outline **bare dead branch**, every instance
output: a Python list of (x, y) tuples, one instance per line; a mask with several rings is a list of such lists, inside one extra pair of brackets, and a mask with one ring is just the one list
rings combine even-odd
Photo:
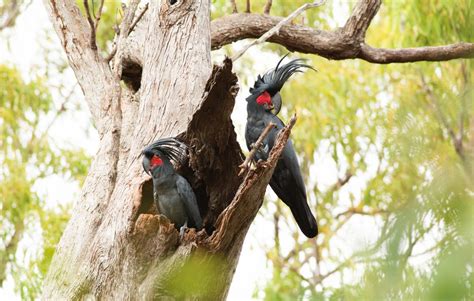
[(87, 20), (89, 24), (90, 28), (90, 48), (94, 50), (97, 50), (96, 39), (96, 26), (93, 19), (92, 18), (88, 2), (88, 0), (83, 0), (83, 4), (86, 12)]
[(362, 42), (365, 38), (365, 34), (370, 24), (377, 13), (379, 9), (381, 4), (381, 0), (362, 0), (357, 3), (350, 16), (343, 28), (343, 32), (347, 35)]
[[(116, 54), (113, 68), (116, 76), (120, 77), (122, 70), (121, 62), (122, 58), (123, 46), (124, 45), (129, 32), (131, 31), (131, 28), (137, 7), (141, 0), (132, 0), (127, 8), (126, 8), (124, 17), (120, 26), (120, 34), (116, 41), (116, 49), (115, 53), (112, 50), (112, 53)], [(114, 55), (111, 56), (110, 61), (111, 59)]]
[(264, 14), (267, 14), (267, 16), (270, 12), (272, 5), (272, 0), (267, 0), (267, 1), (264, 8)]
[(132, 0), (129, 6), (126, 8), (124, 17), (121, 24), (120, 25), (120, 32), (123, 33), (128, 33), (128, 35), (131, 31), (131, 28), (135, 14), (136, 11), (140, 2), (140, 0)]
[(236, 1), (234, 0), (230, 0), (232, 8), (232, 13), (238, 13), (237, 4), (236, 6)]
[(70, 64), (85, 95), (85, 100), (87, 103), (95, 124), (100, 134), (110, 131), (110, 127), (112, 123), (108, 118), (115, 112), (108, 109), (115, 96), (118, 95), (119, 82), (115, 80), (109, 66), (103, 59), (98, 52), (90, 47), (90, 24), (85, 16), (82, 15), (76, 1), (68, 0), (70, 1), (44, 0), (46, 10), (58, 36)]
[[(99, 23), (103, 10), (104, 0), (101, 0), (99, 8), (97, 15), (98, 16), (95, 16), (95, 30), (96, 32), (99, 24)], [(93, 13), (95, 14), (95, 12)]]
[(146, 3), (144, 7), (137, 17), (135, 19), (131, 25), (128, 32), (128, 36), (132, 32), (137, 24), (142, 18), (145, 13), (148, 9), (149, 5), (149, 3)]
[[(285, 24), (266, 41), (279, 44), (290, 50), (305, 53), (316, 54), (329, 59), (337, 60), (354, 59), (358, 58), (373, 63), (383, 64), (396, 63), (405, 63), (421, 61), (445, 61), (454, 59), (474, 57), (474, 43), (458, 43), (440, 46), (432, 46), (398, 49), (391, 49), (375, 48), (363, 43), (358, 39), (349, 38), (339, 31), (325, 31), (299, 25)], [(212, 49), (218, 49), (225, 45), (247, 38), (259, 38), (278, 24), (284, 18), (258, 14), (233, 14), (211, 21), (212, 39)]]
[(372, 63), (386, 64), (393, 63), (405, 63), (421, 61), (445, 61), (462, 58), (470, 58), (474, 57), (474, 43), (469, 43), (462, 42), (453, 44), (440, 46), (431, 46), (397, 49), (374, 48), (365, 44), (361, 45), (361, 51), (356, 57)]
[(324, 4), (325, 0), (317, 1), (311, 3), (307, 3), (303, 5), (277, 24), (256, 40), (253, 41), (246, 46), (234, 55), (231, 59), (234, 61), (241, 57), (250, 47), (260, 44), (264, 42), (279, 31), (283, 26), (288, 24), (294, 19), (302, 13), (308, 9), (320, 6)]
[[(144, 7), (138, 15), (130, 26), (128, 30), (127, 37), (132, 33), (138, 23), (142, 18), (148, 9), (150, 3), (146, 3)], [(111, 60), (112, 60), (117, 52), (117, 42), (119, 38), (121, 32), (120, 28), (117, 27), (116, 34), (116, 40), (113, 45), (112, 48), (111, 52), (109, 54), (105, 59), (109, 64)]]
[(249, 154), (243, 163), (239, 166), (240, 170), (239, 175), (240, 176), (246, 171), (247, 171), (257, 151), (262, 147), (263, 143), (263, 141), (270, 132), (276, 125), (277, 124), (271, 123), (267, 125), (267, 126), (261, 134), (256, 142), (253, 146)]
[(262, 204), (265, 191), (272, 175), (275, 167), (288, 140), (292, 128), (296, 121), (296, 116), (293, 116), (288, 123), (279, 133), (275, 143), (270, 153), (269, 157), (266, 161), (257, 163), (256, 169), (248, 172), (244, 179), (231, 203), (227, 207), (219, 216), (216, 223), (216, 229), (206, 242), (206, 243), (211, 250), (218, 251), (228, 249), (234, 242), (235, 236), (242, 228), (247, 230)]
[[(369, 24), (379, 7), (379, 0), (363, 0), (358, 5), (343, 29), (336, 29), (332, 31), (319, 30), (311, 27), (284, 22), (284, 18), (262, 14), (242, 13), (234, 13), (211, 21), (211, 48), (215, 50), (237, 41), (250, 38), (264, 40), (284, 46), (290, 51), (294, 51), (302, 53), (316, 54), (329, 59), (335, 60), (360, 59), (376, 64), (404, 63), (422, 61), (443, 61), (462, 58), (474, 58), (474, 43), (462, 42), (448, 45), (393, 49), (376, 48), (366, 44), (361, 40)], [(126, 57), (132, 57), (134, 64), (142, 65), (142, 60), (139, 48), (133, 45), (141, 45), (146, 36), (146, 28), (136, 30), (133, 43), (129, 45)], [(270, 31), (281, 22), (285, 23), (276, 31), (270, 35)], [(263, 37), (266, 33), (271, 36), (267, 38)], [(363, 16), (358, 14), (368, 14)]]
[(245, 13), (250, 13), (251, 12), (250, 9), (250, 0), (246, 0), (246, 6)]
[(108, 56), (105, 59), (107, 63), (111, 63), (110, 62), (114, 57), (117, 51), (117, 47), (116, 44), (114, 44), (112, 49)]

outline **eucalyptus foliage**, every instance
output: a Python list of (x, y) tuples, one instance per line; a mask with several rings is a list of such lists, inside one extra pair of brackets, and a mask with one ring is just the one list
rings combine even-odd
[[(286, 207), (268, 200), (263, 216), (272, 219), (277, 225), (272, 242), (267, 244), (267, 258), (274, 275), (264, 288), (256, 288), (255, 297), (270, 300), (469, 300), (473, 298), (474, 241), (472, 230), (474, 226), (473, 141), (472, 60), (404, 64), (376, 65), (359, 61), (330, 61), (313, 56), (306, 56), (319, 73), (309, 72), (295, 78), (283, 89), (282, 96), (286, 110), (282, 111), (285, 120), (297, 111), (299, 118), (292, 135), (304, 169), (309, 196), (319, 221), (321, 235), (315, 240), (308, 240), (300, 235)], [(472, 0), (458, 1), (455, 6), (451, 1), (400, 1), (385, 2), (368, 31), (368, 43), (378, 47), (409, 47), (446, 44), (461, 40), (472, 41)], [(343, 13), (350, 10), (351, 3), (334, 1), (319, 9), (311, 10), (297, 22), (323, 29), (334, 28)], [(274, 1), (272, 13), (285, 16), (304, 2), (285, 5)], [(287, 50), (267, 44), (262, 51), (284, 54)], [(288, 247), (288, 232), (292, 243)]]

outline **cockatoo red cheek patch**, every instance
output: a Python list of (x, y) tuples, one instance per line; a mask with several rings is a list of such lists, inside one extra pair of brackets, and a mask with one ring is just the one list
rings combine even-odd
[(162, 159), (159, 157), (155, 155), (154, 155), (151, 160), (151, 168), (155, 167), (156, 166), (162, 165), (163, 163)]
[(266, 91), (265, 91), (259, 95), (256, 100), (256, 101), (259, 105), (268, 104), (266, 105), (271, 105), (272, 103), (270, 94)]

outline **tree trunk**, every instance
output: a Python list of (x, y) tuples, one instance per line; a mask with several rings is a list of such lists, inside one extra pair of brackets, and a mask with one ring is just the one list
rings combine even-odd
[[(149, 8), (145, 15), (135, 14), (140, 0), (131, 0), (123, 17), (112, 58), (104, 59), (96, 48), (94, 19), (82, 16), (74, 0), (44, 0), (49, 15), (84, 94), (100, 138), (99, 149), (90, 169), (79, 200), (75, 204), (71, 219), (60, 241), (44, 284), (43, 300), (84, 299), (117, 300), (170, 299), (222, 300), (226, 297), (246, 233), (261, 204), (265, 190), (294, 123), (294, 119), (281, 133), (267, 161), (258, 163), (254, 169), (239, 177), (239, 166), (243, 159), (230, 118), (237, 90), (237, 78), (232, 72), (232, 62), (226, 58), (222, 66), (210, 68), (211, 29), (209, 0), (181, 0), (173, 4), (166, 0), (149, 2)], [(408, 62), (423, 60), (446, 60), (474, 55), (474, 43), (461, 43), (446, 46), (393, 50), (371, 48), (364, 43), (365, 32), (380, 6), (381, 0), (362, 0), (355, 7), (345, 26), (334, 31), (323, 31), (297, 25), (285, 25), (269, 39), (296, 50), (336, 59), (359, 58), (379, 63)], [(191, 184), (196, 194), (205, 229), (197, 233), (190, 229), (180, 241), (178, 233), (167, 219), (157, 214), (153, 201), (151, 179), (143, 173), (141, 165), (141, 150), (157, 138), (176, 136), (189, 146), (189, 159), (185, 166), (177, 166), (178, 170)], [(242, 38), (259, 36), (280, 22), (281, 18), (252, 14), (236, 14), (214, 22), (212, 45), (216, 48)], [(255, 19), (261, 26), (254, 27)], [(143, 15), (143, 22), (136, 22)]]
[[(239, 165), (243, 160), (230, 117), (238, 88), (230, 59), (211, 72), (209, 0), (186, 0), (172, 6), (166, 1), (150, 3), (150, 18), (143, 53), (143, 69), (126, 68), (123, 49), (118, 48), (111, 68), (89, 43), (91, 34), (83, 30), (87, 25), (73, 1), (46, 1), (46, 5), (72, 67), (84, 92), (100, 136), (100, 147), (85, 182), (80, 200), (75, 204), (72, 216), (59, 244), (44, 285), (43, 299), (51, 300), (93, 298), (111, 300), (160, 299), (164, 298), (225, 299), (233, 276), (245, 235), (261, 204), (266, 187), (282, 148), (274, 147), (273, 158), (259, 165), (244, 177), (238, 177)], [(206, 229), (196, 233), (191, 229), (181, 241), (175, 228), (163, 217), (157, 214), (153, 204), (151, 179), (143, 171), (141, 165), (141, 149), (159, 137), (177, 136), (189, 146), (189, 158), (187, 166), (180, 166), (179, 171), (188, 179), (196, 193)], [(125, 15), (121, 33), (127, 32), (138, 1), (132, 1)], [(281, 146), (288, 140), (289, 130), (281, 137)], [(122, 77), (128, 84), (128, 88), (119, 84)], [(120, 42), (123, 37), (118, 37), (117, 47), (127, 44)]]

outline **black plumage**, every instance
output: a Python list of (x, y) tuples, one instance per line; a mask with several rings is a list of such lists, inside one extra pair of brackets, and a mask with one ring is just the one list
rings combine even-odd
[(285, 83), (293, 74), (301, 72), (303, 68), (307, 68), (317, 71), (313, 67), (305, 63), (305, 59), (295, 59), (281, 66), (282, 61), (286, 58), (287, 54), (280, 59), (275, 68), (267, 72), (262, 76), (258, 75), (253, 87), (250, 88), (249, 92), (253, 95), (258, 95), (265, 91), (269, 93), (272, 98), (273, 109), (271, 110), (274, 115), (278, 115), (282, 105), (281, 96), (279, 92), (282, 88)]
[[(263, 77), (259, 76), (253, 88), (250, 89), (251, 95), (246, 99), (248, 103), (247, 108), (248, 115), (247, 120), (245, 137), (249, 150), (269, 123), (273, 123), (277, 125), (264, 140), (262, 149), (258, 150), (256, 154), (256, 160), (262, 159), (266, 160), (270, 151), (274, 144), (278, 133), (284, 126), (283, 122), (276, 116), (281, 106), (281, 97), (279, 93), (285, 82), (296, 72), (301, 72), (302, 67), (314, 69), (310, 66), (302, 63), (303, 61), (299, 59), (295, 59), (280, 67), (282, 59), (274, 70), (266, 73)], [(289, 139), (277, 164), (270, 182), (270, 186), (277, 195), (290, 209), (298, 225), (304, 234), (308, 237), (315, 237), (318, 232), (317, 223), (308, 205), (305, 187), (298, 161), (291, 139)], [(279, 102), (278, 109), (276, 113), (271, 112), (274, 107), (275, 100)]]
[(153, 177), (154, 200), (159, 212), (167, 217), (174, 224), (177, 229), (181, 229), (181, 235), (186, 227), (202, 229), (202, 220), (197, 203), (195, 194), (187, 180), (175, 171), (171, 161), (183, 164), (186, 157), (186, 146), (181, 142), (173, 138), (165, 138), (157, 141), (146, 147), (142, 153), (144, 155), (142, 164), (145, 171)]

